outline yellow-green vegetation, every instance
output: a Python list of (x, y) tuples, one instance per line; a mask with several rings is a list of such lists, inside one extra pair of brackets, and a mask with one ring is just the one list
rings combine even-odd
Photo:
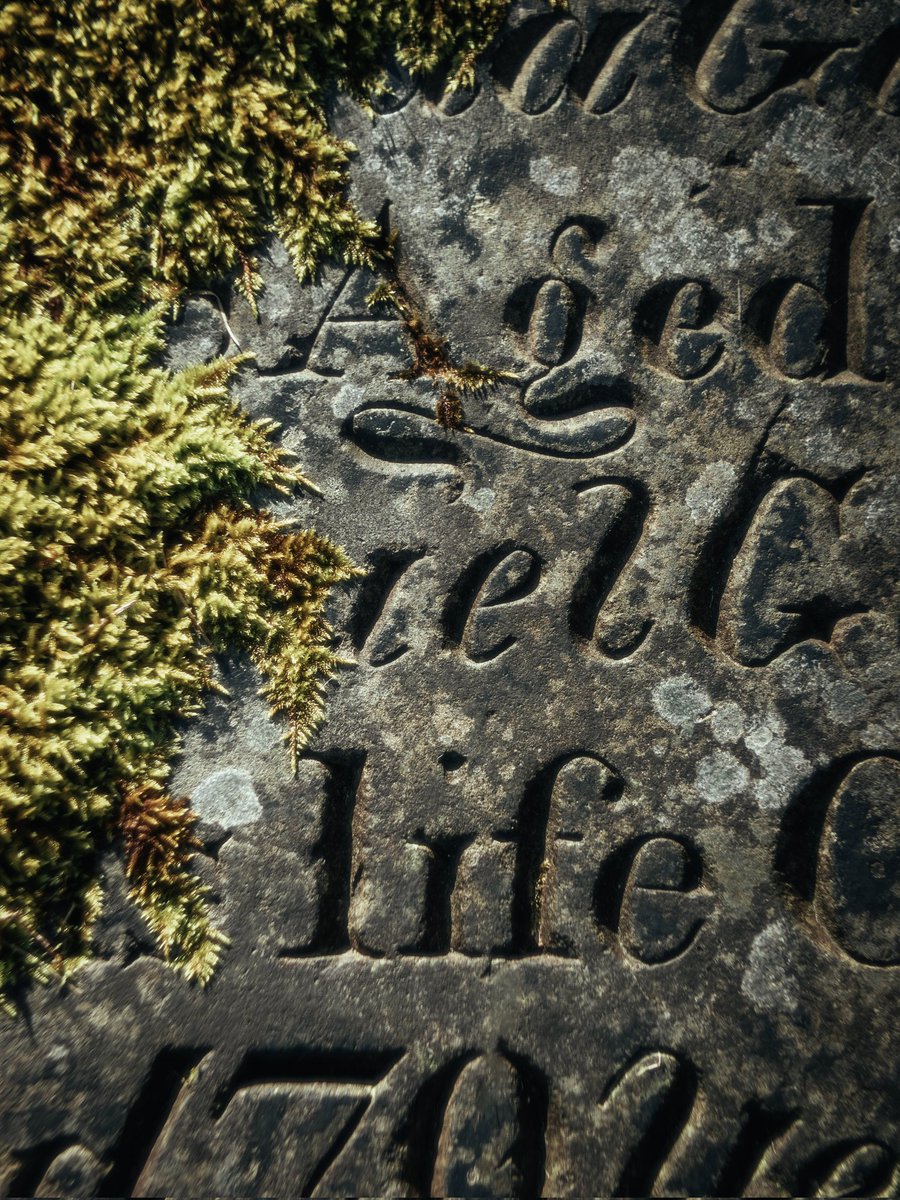
[(322, 609), (329, 589), (353, 570), (340, 550), (313, 532), (287, 529), (249, 503), (257, 486), (289, 488), (304, 482), (271, 442), (271, 428), (247, 421), (227, 396), (235, 359), (171, 374), (157, 365), (165, 322), (187, 293), (234, 277), (251, 300), (259, 287), (253, 251), (270, 231), (281, 236), (301, 277), (311, 276), (324, 256), (371, 266), (379, 257), (376, 229), (350, 206), (344, 192), (351, 148), (330, 134), (323, 111), (328, 92), (340, 86), (362, 99), (383, 88), (382, 62), (390, 50), (413, 72), (447, 65), (457, 83), (470, 79), (475, 57), (500, 25), (507, 0), (29, 0), (0, 6), (0, 867), (0, 998), (25, 981), (67, 972), (90, 952), (90, 926), (100, 907), (99, 854), (118, 843), (132, 888), (165, 957), (195, 980), (208, 980), (222, 947), (189, 860), (197, 848), (189, 806), (166, 791), (178, 720), (196, 711), (214, 680), (213, 654), (224, 647), (245, 647), (261, 669), (272, 709), (286, 716), (294, 756), (320, 715), (324, 685), (336, 666)]
[(193, 849), (187, 813), (164, 793), (169, 761), (177, 744), (172, 722), (196, 710), (204, 691), (213, 684), (213, 652), (236, 644), (247, 648), (261, 668), (272, 707), (287, 715), (292, 746), (297, 749), (321, 709), (323, 682), (336, 666), (321, 611), (329, 587), (352, 571), (342, 552), (312, 532), (289, 532), (244, 499), (258, 485), (288, 486), (298, 481), (260, 425), (250, 424), (228, 398), (226, 382), (233, 365), (222, 361), (173, 375), (151, 365), (159, 343), (158, 313), (83, 315), (64, 324), (39, 311), (15, 319), (0, 348), (3, 400), (0, 569), (0, 708), (0, 863), (5, 947), (3, 984), (47, 957), (60, 965), (88, 951), (89, 919), (96, 905), (96, 851), (118, 824), (124, 838), (128, 875), (164, 953), (193, 977), (207, 978), (220, 942), (209, 926), (199, 886), (186, 867)]

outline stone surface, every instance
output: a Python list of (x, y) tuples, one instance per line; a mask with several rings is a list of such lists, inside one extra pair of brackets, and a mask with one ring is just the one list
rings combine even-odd
[[(434, 387), (397, 378), (410, 362), (402, 326), (364, 303), (372, 278), (330, 266), (315, 287), (300, 289), (275, 243), (266, 254), (260, 322), (236, 299), (228, 315), (241, 346), (259, 357), (239, 375), (239, 398), (252, 414), (272, 418), (323, 495), (274, 498), (279, 513), (337, 538), (367, 574), (335, 599), (333, 621), (348, 661), (296, 778), (245, 662), (221, 664), (228, 689), (188, 731), (175, 785), (196, 797), (207, 849), (200, 863), (232, 950), (205, 993), (163, 968), (109, 861), (110, 907), (97, 933), (100, 958), (60, 990), (33, 990), (27, 1019), (4, 1028), (0, 1179), (8, 1194), (886, 1195), (898, 1189), (897, 989), (900, 960), (896, 599), (900, 40), (890, 1), (648, 0), (641, 6), (573, 3), (570, 13), (521, 5), (480, 70), (477, 90), (449, 97), (403, 79), (374, 120), (339, 100), (336, 123), (361, 149), (352, 177), (358, 205), (399, 232), (406, 285), (455, 352), (509, 373), (495, 391), (467, 402), (465, 429), (450, 434), (433, 422)], [(200, 297), (173, 336), (173, 361), (203, 360), (229, 343), (220, 312)]]

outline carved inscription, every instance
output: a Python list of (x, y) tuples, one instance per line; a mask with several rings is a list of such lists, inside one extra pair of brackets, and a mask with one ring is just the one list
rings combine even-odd
[(885, 376), (869, 366), (869, 315), (866, 300), (866, 281), (868, 276), (867, 235), (874, 205), (870, 197), (850, 198), (800, 198), (798, 208), (807, 211), (819, 229), (824, 253), (819, 287), (804, 279), (776, 279), (763, 286), (748, 302), (747, 318), (751, 333), (757, 336), (768, 366), (790, 379), (805, 379), (877, 381)]
[[(578, 1123), (560, 1123), (558, 1117), (573, 1098), (565, 1082), (501, 1042), (495, 1050), (463, 1052), (439, 1065), (415, 1066), (403, 1050), (329, 1051), (285, 1046), (247, 1050), (218, 1090), (212, 1090), (216, 1069), (183, 1077), (175, 1102), (167, 1089), (157, 1097), (157, 1084), (174, 1064), (186, 1062), (195, 1052), (172, 1047), (157, 1058), (113, 1148), (114, 1166), (103, 1175), (100, 1158), (75, 1136), (57, 1138), (19, 1154), (23, 1167), (12, 1180), (8, 1195), (121, 1195), (144, 1195), (171, 1194), (188, 1165), (205, 1195), (327, 1195), (347, 1189), (341, 1165), (353, 1159), (357, 1172), (367, 1161), (355, 1151), (387, 1137), (394, 1148), (405, 1147), (398, 1184), (406, 1194), (444, 1196), (573, 1194), (648, 1195), (671, 1190), (676, 1147), (690, 1148), (702, 1130), (704, 1080), (691, 1059), (662, 1047), (642, 1050), (627, 1058), (602, 1087), (594, 1108)], [(751, 1196), (803, 1127), (803, 1114), (753, 1096), (742, 1107), (739, 1120), (712, 1156), (722, 1164), (708, 1195)], [(838, 1138), (824, 1145), (807, 1145), (788, 1180), (794, 1195), (883, 1194), (897, 1168), (897, 1155), (876, 1138)], [(379, 1125), (365, 1124), (375, 1099), (383, 1113)], [(408, 1098), (399, 1108), (390, 1099), (399, 1086)], [(129, 1152), (126, 1176), (121, 1152)]]
[(722, 298), (704, 280), (683, 280), (659, 285), (646, 296), (638, 307), (637, 328), (644, 335), (647, 356), (652, 365), (682, 380), (700, 379), (714, 369), (725, 350), (723, 331), (715, 319)]
[(539, 1196), (543, 1180), (543, 1124), (546, 1119), (546, 1084), (542, 1089), (532, 1066), (521, 1061), (518, 1066), (506, 1055), (494, 1053), (475, 1058), (464, 1066), (455, 1081), (443, 1115), (430, 1192), (434, 1196)]
[(646, 14), (639, 12), (610, 12), (599, 15), (589, 35), (585, 37), (577, 21), (565, 17), (539, 16), (525, 22), (499, 49), (494, 72), (498, 83), (514, 107), (531, 116), (536, 116), (551, 107), (567, 86), (572, 97), (585, 112), (596, 115), (612, 112), (626, 100), (635, 82), (634, 52)]
[(486, 662), (498, 658), (517, 643), (516, 635), (504, 629), (516, 618), (503, 610), (530, 595), (538, 586), (541, 575), (541, 560), (535, 552), (527, 547), (506, 543), (477, 557), (466, 569), (451, 592), (445, 607), (443, 621), (446, 639), (452, 644), (460, 646), (467, 659), (474, 663)]
[(703, 911), (705, 897), (696, 895), (702, 881), (702, 858), (690, 843), (678, 838), (651, 835), (623, 847), (607, 866), (598, 888), (598, 910), (601, 922), (617, 936), (624, 950), (642, 962), (649, 964), (665, 962), (687, 951), (699, 932), (704, 919), (698, 912), (697, 899), (701, 901), (699, 911)]
[(530, 842), (522, 842), (519, 903), (521, 943), (530, 949), (577, 957), (590, 951), (596, 933), (588, 920), (598, 857), (602, 852), (603, 811), (621, 797), (625, 785), (619, 773), (601, 758), (592, 754), (575, 754), (554, 763), (536, 777), (528, 789), (520, 811), (521, 818), (530, 822), (534, 832)]
[(176, 1121), (191, 1087), (190, 1076), (208, 1055), (209, 1049), (171, 1048), (162, 1051), (154, 1060), (137, 1097), (128, 1112), (118, 1139), (108, 1156), (109, 1167), (96, 1186), (97, 1196), (127, 1196), (147, 1194), (145, 1187), (147, 1173), (164, 1143), (166, 1130)]
[[(726, 119), (757, 111), (780, 95), (795, 95), (807, 103), (832, 102), (828, 84), (846, 70), (871, 97), (872, 106), (887, 117), (900, 115), (900, 32), (894, 23), (866, 42), (855, 33), (852, 20), (840, 20), (842, 6), (828, 4), (819, 21), (798, 18), (788, 0), (688, 0), (674, 28), (646, 6), (594, 10), (584, 23), (569, 14), (545, 12), (528, 17), (501, 40), (489, 58), (492, 81), (511, 109), (534, 118), (548, 112), (566, 96), (587, 117), (604, 117), (617, 111), (648, 76), (656, 83), (647, 63), (660, 56), (670, 59), (688, 96), (702, 110)], [(469, 111), (480, 95), (480, 83), (449, 86), (446, 68), (417, 81), (392, 56), (384, 65), (385, 90), (371, 105), (382, 118), (400, 114), (417, 97), (442, 118), (456, 118)]]
[[(703, 925), (712, 897), (705, 887), (703, 857), (688, 837), (653, 832), (615, 846), (605, 834), (606, 813), (621, 800), (626, 784), (617, 770), (595, 752), (572, 752), (550, 762), (528, 782), (511, 827), (433, 835), (419, 826), (398, 850), (367, 841), (365, 820), (357, 814), (364, 767), (361, 757), (331, 755), (332, 785), (324, 792), (329, 807), (319, 847), (330, 846), (325, 872), (319, 871), (318, 921), (306, 939), (280, 950), (281, 958), (298, 959), (355, 951), (368, 956), (440, 956), (455, 953), (511, 959), (546, 954), (563, 957), (594, 957), (609, 936), (635, 961), (648, 965), (663, 964), (689, 950)], [(448, 776), (461, 758), (447, 752), (444, 768)]]
[(378, 272), (331, 262), (301, 288), (279, 243), (263, 250), (259, 314), (236, 296), (190, 314), (206, 330), (192, 362), (234, 343), (254, 354), (235, 373), (235, 392), (252, 417), (271, 420), (323, 493), (277, 496), (278, 517), (332, 537), (362, 569), (328, 601), (340, 669), (293, 777), (274, 751), (280, 731), (232, 662), (218, 663), (227, 690), (185, 735), (183, 794), (198, 797), (198, 872), (230, 948), (209, 988), (197, 988), (155, 959), (150, 936), (96, 929), (99, 962), (56, 987), (25, 995), (22, 1026), (9, 1025), (9, 1082), (0, 1109), (0, 1193), (17, 1195), (465, 1196), (894, 1195), (899, 1184), (892, 1017), (900, 955), (900, 766), (892, 692), (896, 660), (896, 484), (891, 439), (900, 27), (886, 0), (600, 0), (564, 5), (515, 4), (465, 86), (445, 67), (413, 79), (399, 55), (383, 62), (385, 88), (365, 114), (334, 100), (335, 133), (360, 148), (350, 164), (353, 203), (398, 238), (392, 263), (425, 328), (463, 370), (470, 355), (497, 372), (466, 396), (458, 429), (435, 421), (433, 380), (410, 370), (410, 330), (389, 302), (370, 303)]
[(349, 636), (354, 649), (370, 666), (381, 667), (396, 661), (409, 651), (408, 630), (415, 622), (415, 585), (416, 567), (429, 553), (423, 549), (384, 551), (373, 556), (372, 566), (358, 595), (350, 621)]
[(751, 665), (766, 664), (793, 645), (811, 638), (830, 644), (842, 623), (869, 610), (861, 600), (854, 575), (842, 560), (840, 509), (848, 490), (856, 481), (855, 477), (829, 488), (809, 478), (797, 476), (777, 481), (765, 495), (752, 518), (747, 534), (735, 557), (721, 601), (719, 624), (727, 647), (737, 661)]
[(599, 494), (615, 496), (616, 518), (598, 544), (592, 558), (585, 566), (574, 585), (569, 608), (569, 629), (580, 644), (588, 644), (610, 658), (621, 659), (632, 655), (643, 643), (654, 623), (647, 590), (631, 570), (641, 544), (649, 515), (650, 499), (647, 488), (638, 481), (611, 478), (584, 481), (576, 486), (576, 495), (589, 499)]
[(897, 802), (900, 786), (900, 758), (895, 755), (857, 755), (816, 773), (786, 811), (775, 864), (796, 897), (802, 901), (811, 917), (851, 959), (863, 964), (884, 967), (900, 964), (900, 895), (897, 882), (900, 875), (900, 829)]
[[(739, 0), (729, 5), (714, 4), (707, 0), (692, 0), (685, 11), (684, 44), (695, 71), (692, 92), (699, 102), (722, 114), (737, 115), (757, 108), (776, 93), (788, 88), (803, 87), (814, 96), (816, 83), (839, 51), (854, 49), (858, 42), (850, 37), (844, 40), (816, 37), (813, 28), (805, 40), (773, 36), (767, 31), (774, 18), (788, 16), (785, 5), (773, 5), (762, 0)], [(708, 41), (703, 45), (704, 27)]]

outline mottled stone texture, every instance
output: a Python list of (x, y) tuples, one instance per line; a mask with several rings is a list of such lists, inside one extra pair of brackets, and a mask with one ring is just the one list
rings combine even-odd
[[(297, 285), (280, 246), (269, 247), (259, 321), (233, 296), (228, 319), (258, 365), (242, 369), (237, 390), (249, 412), (274, 419), (323, 496), (273, 499), (277, 511), (337, 538), (367, 574), (335, 600), (333, 619), (348, 661), (296, 779), (246, 663), (221, 664), (229, 694), (188, 730), (175, 785), (194, 795), (207, 845), (201, 863), (232, 951), (207, 992), (190, 988), (158, 962), (109, 862), (110, 907), (96, 934), (100, 958), (62, 990), (34, 990), (27, 1018), (4, 1029), (0, 1177), (11, 1194), (887, 1195), (898, 1187), (897, 989), (900, 940), (896, 603), (896, 392), (900, 231), (900, 29), (892, 0), (645, 0), (645, 4), (574, 3), (570, 13), (518, 7), (470, 95), (400, 89), (373, 120), (339, 99), (335, 122), (361, 149), (353, 174), (356, 202), (400, 234), (402, 276), (418, 308), (449, 338), (457, 361), (473, 357), (509, 374), (493, 392), (468, 402), (464, 429), (449, 433), (433, 422), (434, 387), (398, 378), (410, 360), (402, 327), (389, 311), (365, 308), (373, 279), (331, 265), (312, 288)], [(209, 357), (229, 344), (217, 307), (197, 297), (173, 335), (173, 362)]]

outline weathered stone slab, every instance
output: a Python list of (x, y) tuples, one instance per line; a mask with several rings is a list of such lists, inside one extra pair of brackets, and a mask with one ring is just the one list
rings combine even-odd
[[(509, 373), (494, 391), (468, 402), (462, 431), (436, 425), (432, 384), (397, 378), (410, 363), (404, 330), (389, 310), (365, 307), (374, 279), (330, 266), (313, 288), (298, 287), (278, 245), (268, 252), (259, 324), (234, 300), (231, 325), (258, 365), (242, 369), (237, 392), (250, 413), (273, 418), (323, 496), (273, 500), (278, 512), (340, 540), (367, 574), (335, 600), (334, 623), (348, 661), (296, 778), (246, 664), (221, 665), (228, 691), (189, 731), (175, 781), (201, 812), (217, 917), (233, 947), (209, 990), (195, 991), (161, 966), (137, 917), (113, 901), (97, 935), (102, 957), (61, 991), (33, 991), (28, 1019), (4, 1030), (1, 1173), (9, 1194), (887, 1195), (898, 1188), (897, 990), (900, 947), (896, 597), (900, 43), (891, 3), (648, 1), (642, 5), (520, 6), (469, 95), (403, 86), (374, 120), (339, 100), (338, 125), (361, 148), (353, 179), (358, 204), (400, 233), (402, 279), (455, 352)], [(177, 363), (218, 353), (223, 341), (214, 304), (198, 298), (172, 339)]]

